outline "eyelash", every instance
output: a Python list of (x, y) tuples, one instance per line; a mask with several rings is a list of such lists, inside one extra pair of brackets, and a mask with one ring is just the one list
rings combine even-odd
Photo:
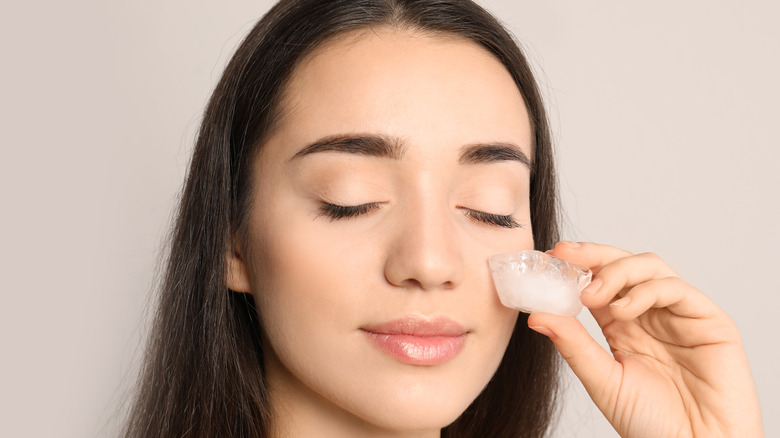
[(515, 220), (511, 215), (499, 215), (472, 210), (465, 209), (468, 216), (476, 221), (491, 225), (512, 229), (515, 228), (522, 228), (522, 225)]
[(368, 213), (378, 208), (380, 204), (376, 203), (363, 204), (355, 206), (343, 206), (323, 202), (320, 208), (320, 214), (316, 217), (323, 216), (327, 216), (333, 221), (335, 220), (351, 218)]
[[(344, 206), (327, 203), (322, 203), (319, 216), (326, 216), (332, 221), (336, 220), (353, 218), (370, 212), (380, 207), (380, 203), (371, 203), (354, 206)], [(510, 229), (517, 228), (522, 228), (522, 225), (515, 220), (511, 215), (499, 215), (472, 210), (458, 207), (466, 211), (467, 216), (476, 221), (486, 224)]]

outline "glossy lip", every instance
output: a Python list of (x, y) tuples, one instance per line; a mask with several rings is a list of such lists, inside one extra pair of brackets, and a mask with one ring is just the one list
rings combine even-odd
[(361, 328), (371, 342), (380, 350), (402, 363), (412, 365), (431, 366), (443, 364), (456, 356), (463, 349), (468, 331), (452, 319), (446, 318), (429, 319), (418, 317), (407, 317)]

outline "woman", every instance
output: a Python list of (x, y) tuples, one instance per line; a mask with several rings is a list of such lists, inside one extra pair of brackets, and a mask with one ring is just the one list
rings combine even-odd
[[(622, 436), (759, 436), (762, 432), (757, 396), (735, 325), (725, 314), (654, 255), (634, 255), (608, 246), (558, 241), (554, 166), (546, 117), (531, 71), (519, 49), (494, 18), (473, 3), (461, 1), (297, 1), (281, 1), (250, 32), (229, 64), (207, 107), (184, 191), (139, 396), (126, 430), (126, 436), (543, 436), (551, 421), (556, 395), (557, 348), (586, 387), (594, 401)], [(615, 358), (602, 350), (575, 319), (544, 314), (524, 315), (500, 306), (487, 269), (488, 255), (533, 248), (552, 251), (553, 255), (592, 268), (596, 277), (582, 297), (602, 328)]]

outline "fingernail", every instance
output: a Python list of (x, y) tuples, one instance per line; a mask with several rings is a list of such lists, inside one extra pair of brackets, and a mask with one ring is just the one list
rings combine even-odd
[(577, 248), (582, 246), (580, 243), (572, 241), (564, 241), (564, 243), (573, 248)]
[(600, 289), (603, 284), (603, 281), (599, 278), (595, 278), (591, 283), (586, 286), (582, 292), (584, 294), (595, 294)]
[(551, 339), (555, 339), (557, 337), (556, 336), (552, 331), (547, 328), (543, 326), (530, 326), (531, 329), (541, 334), (546, 336)]
[(630, 303), (631, 299), (630, 297), (626, 296), (611, 303), (610, 305), (611, 307), (624, 308)]

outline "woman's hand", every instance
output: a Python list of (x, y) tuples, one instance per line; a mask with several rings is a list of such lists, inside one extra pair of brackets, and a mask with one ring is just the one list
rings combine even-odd
[(556, 257), (590, 268), (594, 274), (593, 282), (581, 295), (582, 303), (589, 308), (602, 330), (612, 352), (612, 357), (590, 336), (577, 319), (545, 314), (532, 314), (528, 321), (530, 327), (549, 337), (584, 385), (592, 399), (622, 437), (762, 437), (763, 428), (758, 397), (738, 331), (732, 319), (701, 292), (686, 283), (665, 263), (653, 254), (633, 254), (612, 247), (590, 243), (561, 242), (550, 253)]

